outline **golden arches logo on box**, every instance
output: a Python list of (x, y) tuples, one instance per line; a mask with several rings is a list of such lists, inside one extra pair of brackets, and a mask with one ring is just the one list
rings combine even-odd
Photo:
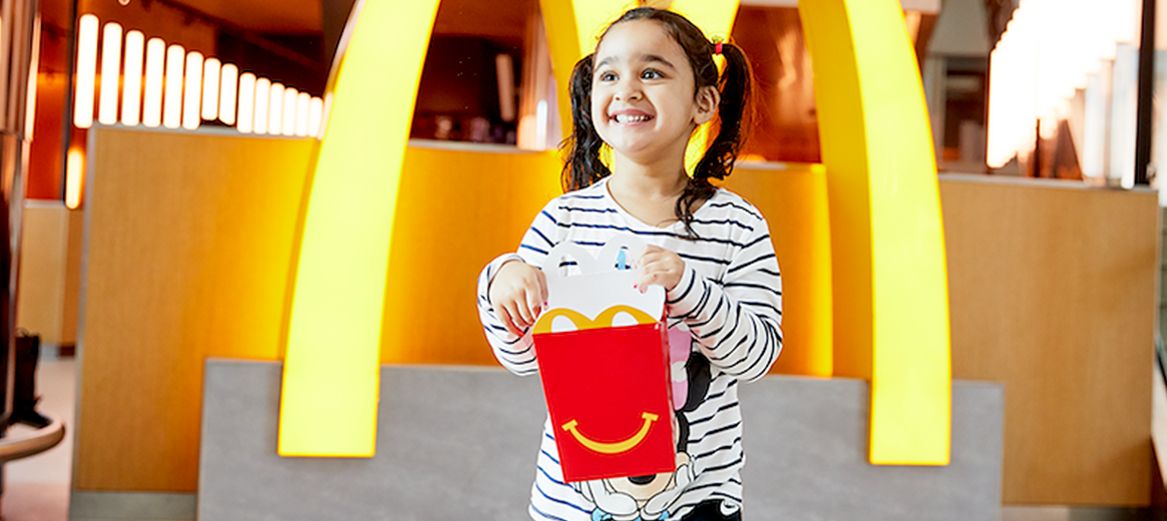
[(632, 318), (635, 324), (652, 324), (659, 320), (641, 310), (631, 306), (621, 304), (612, 306), (604, 310), (593, 319), (576, 310), (565, 308), (550, 309), (543, 313), (532, 329), (532, 334), (552, 333), (555, 319), (562, 317), (567, 319), (574, 325), (576, 330), (583, 330), (612, 327), (616, 316), (622, 313)]
[[(921, 81), (900, 5), (896, 0), (800, 0), (799, 10), (814, 68), (815, 89), (830, 208), (833, 309), (832, 375), (871, 379), (870, 461), (875, 464), (944, 465), (950, 460), (951, 382), (946, 260), (935, 159)], [(358, 0), (345, 32), (326, 96), (327, 120), (306, 196), (286, 335), (278, 449), (283, 456), (370, 457), (375, 453), (380, 338), (385, 291), (393, 291), (393, 281), (386, 278), (401, 172), (418, 82), (439, 0)], [(600, 31), (632, 3), (617, 0), (540, 0), (557, 84), (566, 85), (573, 63), (590, 52)], [(671, 8), (685, 14), (711, 36), (727, 35), (739, 5), (734, 0), (674, 0)]]

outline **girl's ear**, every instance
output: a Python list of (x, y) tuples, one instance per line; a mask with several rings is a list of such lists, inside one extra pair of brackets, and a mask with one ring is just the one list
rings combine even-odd
[(716, 87), (711, 85), (701, 88), (697, 93), (693, 120), (696, 125), (701, 125), (712, 120), (717, 113), (721, 98), (720, 93)]

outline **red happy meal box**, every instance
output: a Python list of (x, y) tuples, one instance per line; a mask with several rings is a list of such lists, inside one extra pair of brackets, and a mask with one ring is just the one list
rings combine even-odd
[[(645, 475), (676, 471), (666, 326), (662, 319), (664, 312), (664, 290), (654, 285), (643, 294), (634, 288), (635, 272), (615, 269), (623, 247), (638, 256), (644, 245), (628, 239), (609, 244), (596, 260), (575, 244), (561, 244), (552, 249), (545, 266), (549, 293), (547, 310), (536, 321), (533, 336), (542, 382), (564, 479), (569, 482)], [(562, 277), (557, 265), (566, 257), (579, 263), (581, 275)]]

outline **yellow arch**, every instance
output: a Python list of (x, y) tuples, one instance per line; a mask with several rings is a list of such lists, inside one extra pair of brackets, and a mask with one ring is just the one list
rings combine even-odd
[(875, 464), (944, 465), (950, 461), (950, 347), (945, 248), (936, 167), (921, 80), (898, 0), (801, 0), (799, 10), (813, 64), (823, 160), (827, 169), (834, 293), (834, 374), (871, 379), (870, 461)]
[(439, 0), (392, 1), (388, 0), (358, 0), (345, 33), (340, 61), (334, 68), (327, 97), (327, 125), (307, 191), (285, 348), (278, 444), (280, 456), (371, 457), (375, 451), (381, 329), (387, 271), (400, 176), (420, 74)]
[[(920, 80), (898, 2), (894, 0), (803, 0), (799, 7), (815, 69), (823, 155), (828, 172), (833, 258), (835, 374), (872, 379), (870, 461), (876, 464), (937, 465), (949, 462), (950, 376), (947, 291), (943, 235), (932, 145)], [(379, 336), (398, 180), (420, 73), (438, 0), (401, 3), (384, 0), (369, 0), (358, 5), (342, 62), (334, 71), (329, 117), (306, 207), (289, 321), (281, 405), (279, 450), (281, 455), (319, 456), (372, 456), (375, 446)], [(571, 66), (590, 48), (598, 31), (630, 3), (619, 0), (541, 0), (557, 82), (565, 89)], [(690, 7), (712, 3), (678, 2), (703, 28), (718, 23)]]

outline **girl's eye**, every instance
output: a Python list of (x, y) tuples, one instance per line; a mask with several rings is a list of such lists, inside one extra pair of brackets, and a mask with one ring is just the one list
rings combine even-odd
[(659, 71), (652, 69), (647, 69), (641, 75), (642, 79), (660, 79), (664, 77)]
[(599, 77), (600, 81), (613, 81), (616, 79), (616, 75), (612, 72), (602, 72)]

